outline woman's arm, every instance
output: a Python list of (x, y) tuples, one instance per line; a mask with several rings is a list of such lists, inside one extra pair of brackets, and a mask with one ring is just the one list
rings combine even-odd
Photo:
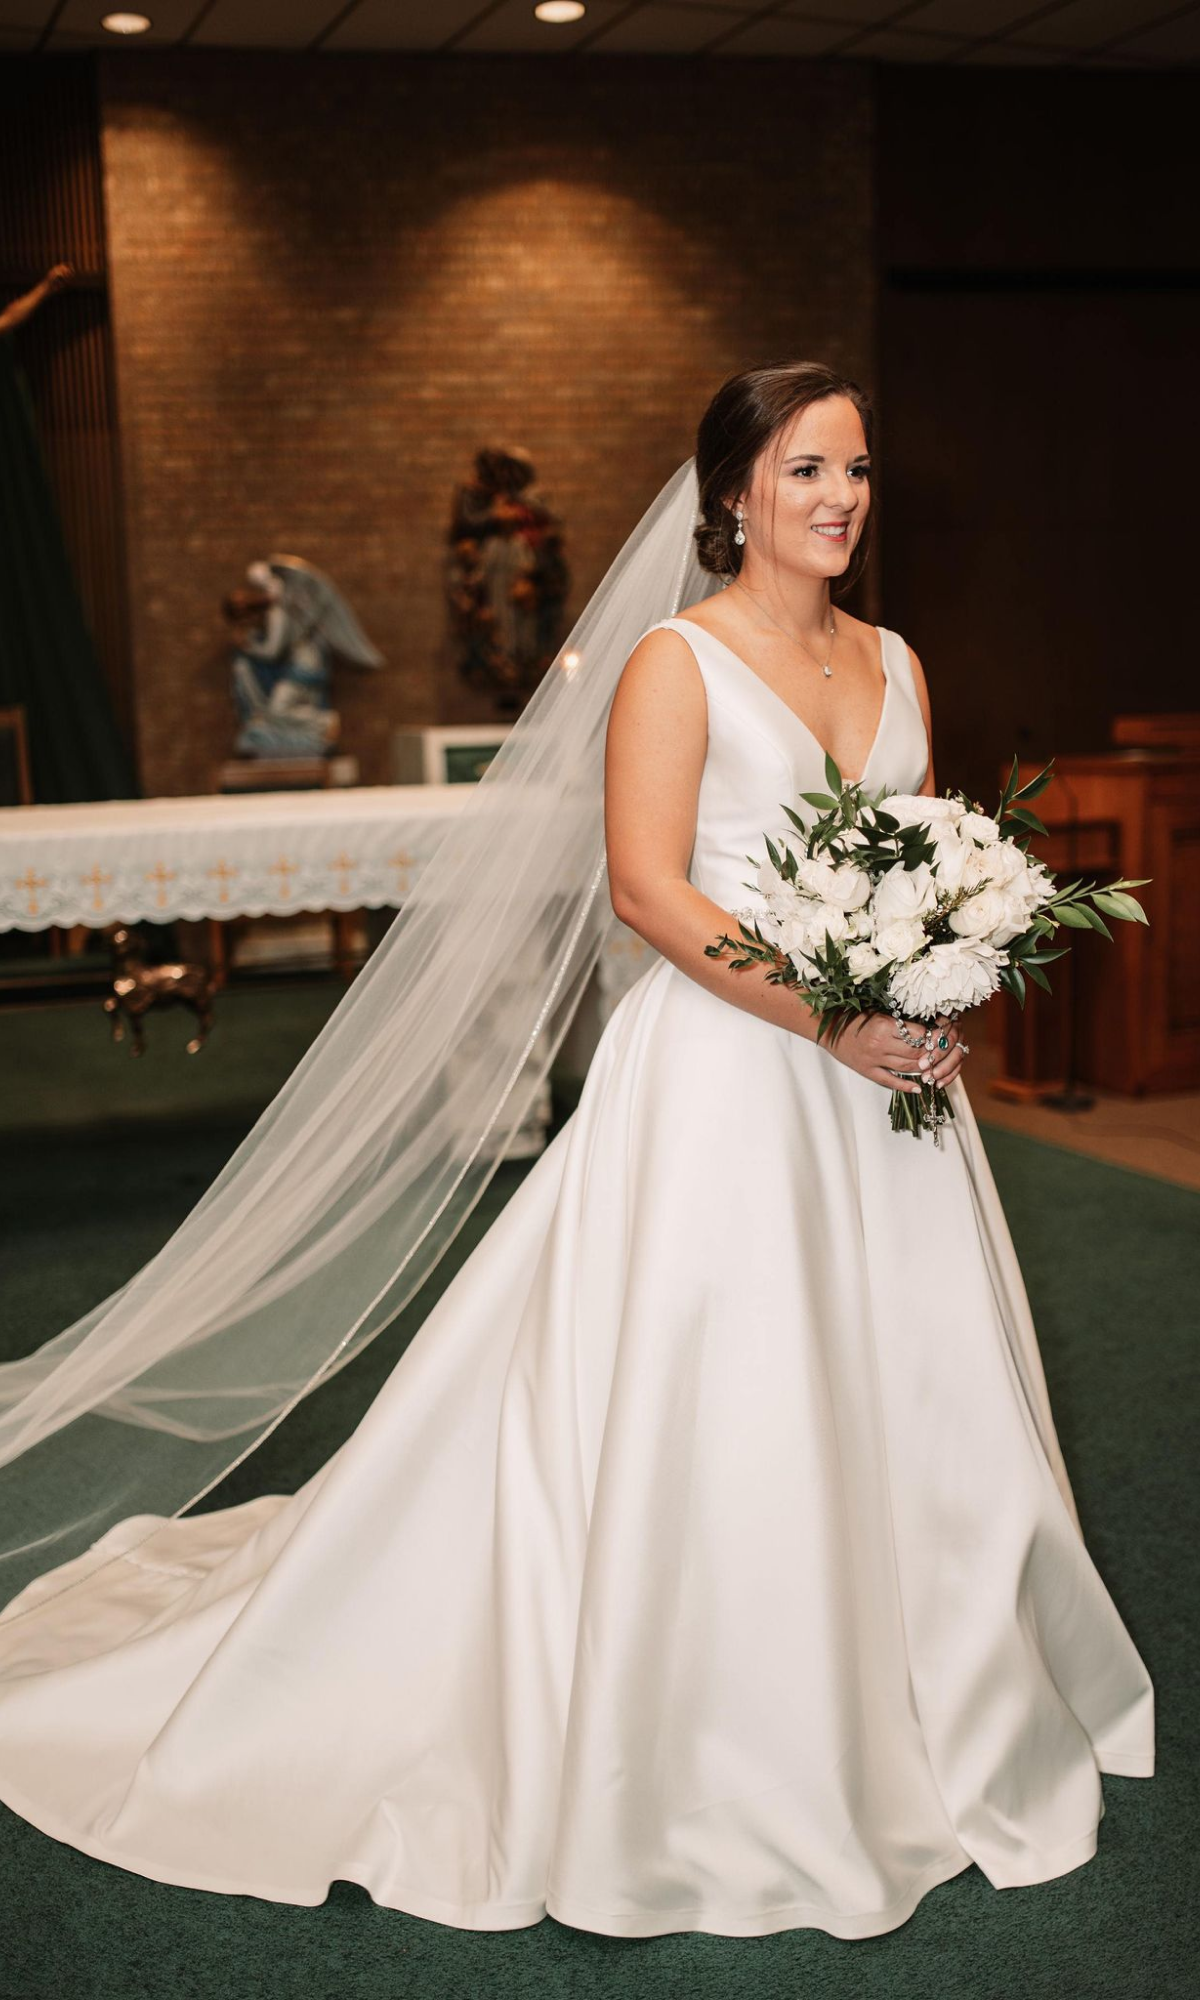
[[(737, 935), (737, 919), (686, 879), (695, 835), (699, 787), (707, 750), (708, 718), (703, 678), (689, 646), (678, 634), (659, 629), (641, 639), (625, 665), (611, 705), (606, 742), (605, 821), (609, 882), (614, 913), (677, 967), (718, 997), (814, 1043), (819, 1022), (795, 989), (766, 981), (769, 968), (758, 961), (732, 972), (727, 960), (706, 957), (704, 948), (722, 934)], [(913, 1055), (899, 1038), (890, 1015), (879, 1013), (853, 1021), (834, 1046), (822, 1041), (820, 1048), (871, 1080), (891, 1088), (921, 1089), (920, 1083), (906, 1084), (897, 1072), (912, 1067)], [(908, 1022), (909, 1032), (920, 1033), (922, 1024)]]

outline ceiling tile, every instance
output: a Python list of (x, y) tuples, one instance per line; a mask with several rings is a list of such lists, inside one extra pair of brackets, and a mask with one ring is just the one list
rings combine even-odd
[(189, 38), (189, 45), (294, 49), (305, 49), (344, 9), (344, 0), (216, 0)]
[(963, 65), (979, 64), (987, 66), (1060, 66), (1073, 59), (1057, 50), (1035, 48), (1001, 39), (971, 48), (959, 59)]
[(568, 23), (543, 23), (533, 13), (534, 0), (503, 0), (503, 4), (455, 42), (455, 49), (467, 52), (514, 52), (540, 54), (565, 53), (586, 37), (592, 36), (600, 26), (626, 11), (629, 0), (587, 0), (586, 13), (579, 20)]
[(1167, 21), (1119, 41), (1111, 53), (1115, 55), (1135, 54), (1157, 61), (1176, 61), (1185, 62), (1200, 58), (1200, 9), (1195, 9), (1186, 15)]
[(904, 62), (940, 62), (958, 54), (965, 47), (961, 37), (940, 34), (906, 35), (898, 30), (881, 29), (868, 31), (854, 40), (844, 52), (848, 56), (857, 59), (882, 60)]
[(440, 48), (448, 38), (480, 14), (484, 0), (437, 0), (434, 6), (427, 0), (361, 0), (340, 26), (322, 42), (322, 47), (337, 50), (427, 50)]
[(853, 32), (856, 28), (881, 22), (898, 10), (895, 4), (888, 5), (888, 0), (786, 0), (780, 11), (789, 17), (795, 15), (838, 28), (845, 32)]
[(0, 33), (21, 35), (42, 32), (53, 14), (53, 0), (0, 0)]
[(1022, 43), (1084, 49), (1107, 42), (1117, 36), (1147, 27), (1155, 14), (1164, 14), (1169, 11), (1169, 0), (1158, 6), (1151, 0), (1067, 0), (1065, 4), (1021, 27), (1018, 38)]
[(1036, 7), (1036, 0), (927, 0), (905, 15), (902, 25), (905, 29), (941, 31), (972, 37), (994, 34), (1029, 15)]
[(719, 11), (733, 11), (741, 13), (759, 13), (763, 10), (764, 0), (668, 0), (674, 6), (705, 8), (712, 9), (715, 5)]
[(1154, 58), (1124, 52), (1124, 43), (1114, 50), (1101, 50), (1094, 53), (1082, 53), (1072, 58), (1075, 63), (1086, 66), (1089, 70), (1105, 69), (1122, 71), (1127, 74), (1133, 72), (1142, 73), (1162, 66), (1161, 61), (1156, 62)]
[(721, 55), (743, 55), (818, 56), (842, 42), (848, 31), (847, 26), (815, 22), (781, 15), (746, 24), (721, 45)]
[(110, 49), (119, 47), (125, 50), (176, 43), (196, 17), (197, 0), (156, 0), (141, 7), (131, 6), (130, 11), (145, 11), (151, 19), (151, 29), (138, 36), (113, 35), (100, 27), (100, 18), (109, 8), (100, 0), (67, 0), (46, 45), (49, 51), (60, 53), (85, 46), (102, 45)]
[(599, 34), (592, 47), (599, 53), (686, 53), (700, 50), (729, 28), (740, 23), (742, 16), (726, 7), (655, 4), (651, 1), (616, 21)]

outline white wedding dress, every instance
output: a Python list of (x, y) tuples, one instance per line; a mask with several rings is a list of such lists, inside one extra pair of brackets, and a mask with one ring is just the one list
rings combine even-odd
[[(190, 1517), (53, 1602), (48, 1594), (136, 1537), (145, 1517), (119, 1524), (84, 1556), (35, 1582), (0, 1616), (0, 1799), (44, 1832), (91, 1855), (166, 1883), (314, 1906), (343, 1878), (387, 1906), (452, 1926), (499, 1931), (543, 1918), (623, 1937), (691, 1930), (749, 1937), (809, 1925), (849, 1940), (902, 1925), (925, 1893), (975, 1862), (998, 1889), (1057, 1877), (1092, 1857), (1104, 1808), (1100, 1774), (1152, 1775), (1154, 1690), (1084, 1543), (1058, 1445), (1021, 1274), (962, 1081), (942, 1147), (890, 1131), (887, 1093), (813, 1043), (742, 1011), (659, 958), (616, 1005), (573, 1113), (452, 1280), (353, 1434), (300, 1490)], [(690, 619), (666, 619), (694, 648), (709, 699), (709, 736), (690, 879), (728, 910), (754, 900), (749, 862), (800, 790), (824, 788), (824, 752), (804, 724), (748, 665)], [(921, 786), (928, 750), (904, 640), (882, 631), (887, 692), (864, 779), (906, 792)]]

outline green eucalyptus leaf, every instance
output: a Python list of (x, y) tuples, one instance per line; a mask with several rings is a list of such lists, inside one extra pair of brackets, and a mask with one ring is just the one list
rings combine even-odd
[(1137, 921), (1148, 925), (1148, 920), (1142, 907), (1136, 899), (1120, 891), (1110, 889), (1105, 892), (1096, 892), (1094, 899), (1100, 908), (1107, 914), (1119, 919)]
[(1028, 799), (1038, 795), (1046, 788), (1051, 781), (1052, 776), (1053, 758), (1047, 766), (1023, 787), (1013, 795), (1017, 798)]
[(1008, 808), (1006, 817), (1010, 820), (1016, 820), (1021, 824), (1040, 834), (1046, 834), (1047, 830), (1041, 819), (1028, 808), (1013, 805)]

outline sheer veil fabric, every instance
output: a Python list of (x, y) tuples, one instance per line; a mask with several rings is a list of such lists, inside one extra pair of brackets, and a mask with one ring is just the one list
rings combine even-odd
[(604, 744), (609, 705), (626, 658), (649, 626), (720, 587), (695, 561), (698, 491), (693, 458), (670, 477), (612, 563), (549, 669), (383, 939), (285, 1085), (166, 1245), (129, 1281), (29, 1356), (0, 1367), (0, 1600), (10, 1617), (29, 1615), (10, 1600), (35, 1578), (81, 1554), (119, 1521), (145, 1514), (143, 1544), (202, 1499), (309, 1394), (357, 1355), (415, 1295), (475, 1205), (543, 1082), (614, 918), (605, 878), (603, 810)]

